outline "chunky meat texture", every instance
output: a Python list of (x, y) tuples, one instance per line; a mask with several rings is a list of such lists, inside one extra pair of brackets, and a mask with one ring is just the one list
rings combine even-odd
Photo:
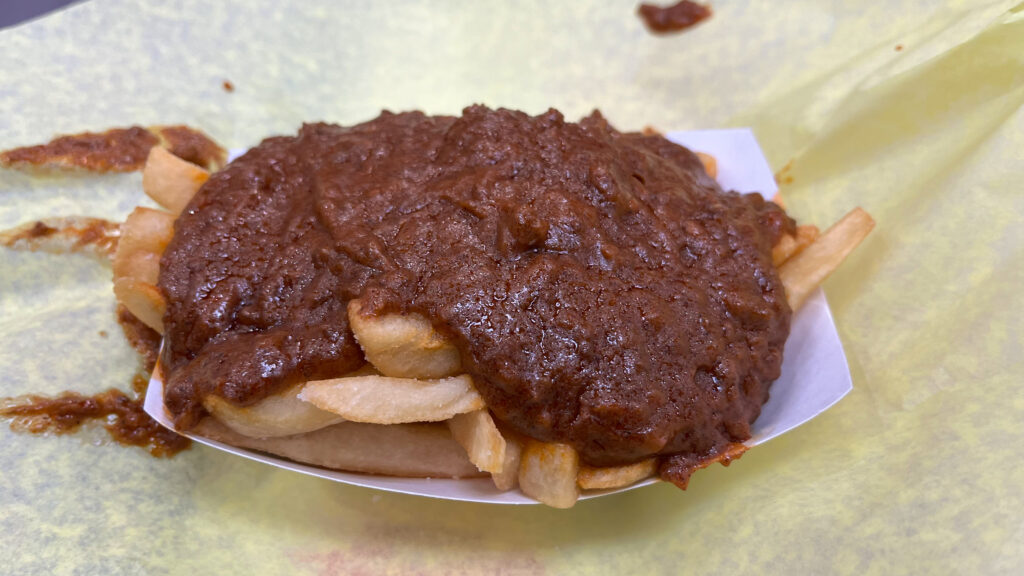
[(213, 393), (245, 406), (300, 380), (339, 376), (365, 362), (347, 324), (346, 304), (355, 297), (373, 314), (421, 312), (454, 341), (491, 410), (515, 430), (538, 439), (571, 443), (589, 464), (611, 466), (661, 454), (663, 476), (683, 485), (692, 469), (746, 439), (780, 367), (791, 314), (771, 259), (771, 245), (794, 224), (780, 209), (757, 196), (721, 191), (691, 152), (658, 136), (619, 133), (597, 113), (574, 124), (553, 110), (534, 118), (515, 111), (470, 107), (459, 118), (389, 113), (354, 127), (307, 124), (296, 137), (270, 139), (210, 178), (177, 222), (175, 237), (163, 257), (160, 284), (169, 300), (163, 363), (169, 374), (166, 402), (182, 426), (194, 423), (201, 414), (200, 397)]

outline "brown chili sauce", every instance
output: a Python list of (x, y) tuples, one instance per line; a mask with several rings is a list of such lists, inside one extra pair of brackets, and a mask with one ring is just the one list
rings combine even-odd
[(0, 166), (16, 168), (75, 169), (98, 173), (135, 171), (143, 168), (151, 148), (163, 143), (171, 153), (185, 160), (210, 169), (222, 166), (226, 158), (226, 151), (202, 131), (186, 126), (176, 125), (149, 129), (138, 126), (111, 129), (100, 133), (89, 132), (60, 136), (45, 144), (22, 147), (0, 152)]
[(73, 433), (89, 422), (101, 422), (111, 439), (120, 444), (143, 447), (156, 457), (170, 457), (191, 446), (190, 440), (160, 425), (145, 412), (142, 405), (148, 383), (148, 375), (152, 370), (156, 360), (160, 342), (160, 335), (137, 319), (121, 305), (118, 309), (118, 319), (129, 342), (143, 358), (147, 371), (135, 374), (131, 386), (131, 394), (112, 388), (96, 394), (88, 395), (68, 391), (53, 397), (34, 395), (0, 399), (0, 415), (11, 419), (11, 428), (16, 431), (40, 434), (48, 433), (61, 434)]
[[(17, 431), (64, 434), (76, 431), (85, 423), (91, 421), (102, 421), (104, 428), (113, 440), (121, 444), (144, 447), (154, 456), (163, 457), (172, 456), (190, 446), (190, 440), (162, 426), (145, 413), (139, 400), (117, 389), (112, 388), (103, 392), (88, 396), (73, 392), (65, 392), (55, 397), (46, 397), (33, 395), (5, 400), (0, 406), (0, 415), (13, 418), (11, 428)], [(143, 389), (147, 380), (143, 375), (137, 375)]]
[(0, 166), (23, 166), (77, 168), (94, 172), (128, 172), (142, 169), (150, 149), (159, 143), (159, 139), (144, 128), (137, 126), (127, 128), (118, 128), (99, 133), (88, 132), (58, 137), (46, 144), (17, 148), (0, 153)]
[(55, 253), (83, 252), (87, 251), (103, 258), (112, 258), (120, 235), (120, 223), (92, 217), (66, 217), (33, 221), (12, 229), (0, 231), (0, 246), (20, 250), (38, 250)]
[(687, 0), (683, 0), (673, 5), (665, 7), (643, 3), (638, 8), (638, 13), (650, 31), (659, 34), (678, 32), (691, 27), (712, 16), (711, 7)]
[(683, 486), (693, 470), (737, 452), (735, 445), (746, 440), (780, 368), (791, 314), (771, 256), (772, 245), (795, 224), (781, 209), (757, 196), (724, 191), (706, 174), (694, 153), (659, 136), (618, 132), (597, 112), (574, 124), (553, 109), (539, 116), (475, 106), (454, 117), (388, 113), (355, 127), (306, 124), (297, 136), (270, 138), (210, 178), (175, 223), (175, 235), (161, 261), (160, 286), (168, 301), (162, 366), (167, 376), (165, 398), (178, 426), (189, 428), (203, 416), (202, 398), (212, 393), (240, 406), (251, 405), (299, 381), (341, 376), (366, 362), (348, 326), (347, 303), (358, 297), (369, 314), (420, 312), (456, 344), (477, 388), (496, 417), (516, 431), (539, 440), (571, 443), (588, 465), (617, 465), (659, 455), (662, 477)]

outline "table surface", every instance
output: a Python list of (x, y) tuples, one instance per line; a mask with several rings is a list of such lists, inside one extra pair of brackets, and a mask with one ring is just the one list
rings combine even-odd
[[(292, 132), (307, 119), (355, 123), (386, 109), (454, 113), (474, 102), (538, 112), (554, 106), (575, 119), (598, 107), (619, 129), (752, 126), (776, 171), (790, 212), (799, 220), (826, 225), (857, 204), (874, 214), (879, 227), (825, 285), (853, 373), (856, 389), (841, 403), (808, 425), (751, 451), (732, 465), (699, 471), (685, 493), (665, 484), (581, 503), (570, 511), (436, 501), (344, 486), (259, 465), (198, 446), (168, 461), (104, 442), (100, 433), (38, 439), (0, 429), (0, 543), (5, 571), (14, 574), (168, 574), (217, 572), (267, 574), (684, 573), (1015, 574), (1024, 573), (1024, 416), (1021, 288), (1024, 284), (1024, 156), (1024, 6), (1011, 1), (771, 2), (715, 1), (713, 19), (680, 35), (656, 37), (643, 30), (632, 2), (303, 2), (140, 2), (98, 0), (0, 32), (0, 148), (39, 142), (54, 134), (132, 124), (186, 123), (202, 128), (229, 147), (249, 147), (268, 135)], [(114, 323), (108, 270), (87, 257), (1, 251), (0, 267), (0, 395), (126, 386), (138, 365)], [(36, 179), (0, 172), (0, 229), (45, 216), (80, 214), (122, 218), (140, 199), (140, 175)]]

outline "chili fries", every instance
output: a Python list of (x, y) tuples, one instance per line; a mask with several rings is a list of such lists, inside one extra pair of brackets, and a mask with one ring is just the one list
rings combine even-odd
[[(659, 462), (652, 458), (628, 465), (602, 468), (584, 465), (572, 446), (522, 438), (502, 430), (475, 389), (456, 348), (426, 317), (418, 314), (366, 314), (359, 300), (352, 300), (348, 309), (350, 325), (370, 365), (367, 370), (340, 378), (300, 383), (253, 406), (239, 407), (212, 395), (203, 404), (212, 417), (200, 423), (199, 434), (237, 446), (272, 453), (298, 461), (335, 469), (402, 476), (460, 477), (490, 475), (498, 489), (509, 490), (518, 485), (523, 493), (552, 507), (571, 508), (582, 491), (622, 488), (656, 475)], [(155, 284), (159, 273), (159, 257), (173, 234), (173, 222), (208, 176), (208, 172), (175, 157), (162, 148), (153, 148), (144, 169), (144, 191), (168, 211), (137, 208), (121, 227), (121, 238), (114, 260), (114, 290), (118, 300), (145, 323), (160, 331), (165, 303)], [(867, 213), (857, 207), (822, 235), (814, 226), (802, 226), (776, 244), (772, 254), (791, 306), (795, 311), (875, 226)], [(700, 155), (709, 175), (717, 170), (713, 157)]]

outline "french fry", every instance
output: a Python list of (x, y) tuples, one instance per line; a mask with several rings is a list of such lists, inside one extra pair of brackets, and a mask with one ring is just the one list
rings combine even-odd
[(331, 469), (403, 477), (459, 478), (483, 476), (468, 459), (464, 450), (453, 440), (445, 427), (439, 424), (422, 424), (380, 425), (343, 422), (305, 434), (270, 438), (253, 438), (237, 433), (213, 418), (205, 418), (194, 428), (194, 432), (208, 438), (234, 446), (270, 453), (295, 461)]
[(226, 164), (227, 156), (227, 151), (201, 131), (182, 125), (164, 125), (160, 126), (151, 126), (146, 129), (158, 138), (160, 145), (176, 156), (210, 171), (216, 171), (220, 169)]
[(816, 288), (831, 274), (874, 227), (874, 222), (868, 213), (860, 208), (855, 208), (815, 240), (812, 244), (795, 256), (785, 262), (779, 269), (780, 278), (785, 288), (788, 302), (791, 309), (796, 310), (803, 304), (812, 291)]
[(785, 234), (773, 248), (772, 254), (773, 260), (773, 264), (778, 267), (787, 260), (795, 255), (811, 244), (819, 236), (819, 231), (817, 227), (812, 225), (802, 225), (797, 227), (795, 234)]
[(458, 350), (432, 327), (430, 321), (418, 314), (371, 316), (362, 315), (360, 300), (352, 300), (349, 304), (348, 311), (350, 326), (368, 361), (384, 375), (399, 378), (437, 379), (458, 374), (461, 370), (461, 362)]
[(709, 154), (699, 152), (695, 153), (703, 165), (706, 173), (713, 179), (717, 178), (717, 161), (715, 157)]
[(298, 395), (300, 399), (321, 409), (341, 416), (348, 421), (379, 424), (394, 424), (416, 422), (437, 422), (447, 420), (458, 414), (479, 410), (485, 407), (484, 401), (475, 390), (470, 376), (462, 375), (441, 379), (426, 380), (380, 376), (356, 376), (309, 382)]
[(174, 216), (164, 211), (149, 208), (137, 207), (130, 213), (121, 227), (121, 236), (118, 242), (118, 249), (115, 255), (115, 262), (119, 254), (127, 254), (137, 251), (143, 251), (162, 254), (174, 233)]
[(543, 503), (556, 508), (571, 508), (579, 497), (577, 482), (579, 466), (578, 453), (570, 445), (557, 443), (546, 443), (530, 439), (526, 443), (522, 453), (518, 477), (520, 487), (523, 493)]
[(453, 437), (466, 451), (470, 460), (482, 471), (494, 474), (504, 471), (506, 442), (487, 409), (483, 409), (453, 416), (448, 422), (449, 429)]
[(252, 406), (237, 406), (222, 398), (214, 395), (208, 395), (203, 400), (203, 406), (211, 415), (239, 434), (253, 438), (264, 438), (286, 436), (311, 432), (340, 422), (344, 420), (341, 416), (322, 410), (298, 398), (298, 394), (305, 383), (301, 383), (283, 392), (269, 397)]
[(121, 278), (114, 281), (114, 292), (118, 302), (125, 306), (130, 312), (146, 325), (163, 335), (164, 329), (162, 320), (166, 309), (166, 303), (157, 286), (132, 278)]
[(492, 473), (492, 479), (497, 489), (504, 491), (512, 490), (517, 486), (522, 452), (522, 443), (516, 438), (506, 434), (505, 437), (505, 457), (500, 471)]
[(633, 464), (609, 467), (593, 467), (581, 464), (577, 478), (577, 483), (581, 489), (586, 490), (613, 489), (628, 486), (652, 476), (657, 472), (657, 459), (650, 458)]
[(142, 282), (155, 285), (159, 277), (160, 254), (148, 251), (138, 250), (131, 252), (126, 250), (115, 254), (113, 265), (113, 274), (115, 279), (128, 278), (133, 278)]
[(155, 285), (158, 281), (160, 256), (173, 235), (173, 227), (174, 217), (166, 212), (142, 207), (137, 207), (121, 226), (121, 234), (113, 260), (113, 272), (115, 284), (122, 279), (134, 279), (145, 285)]
[(156, 146), (150, 149), (143, 171), (143, 190), (152, 199), (176, 216), (182, 211), (209, 176), (209, 172), (200, 167), (179, 158), (164, 148)]

